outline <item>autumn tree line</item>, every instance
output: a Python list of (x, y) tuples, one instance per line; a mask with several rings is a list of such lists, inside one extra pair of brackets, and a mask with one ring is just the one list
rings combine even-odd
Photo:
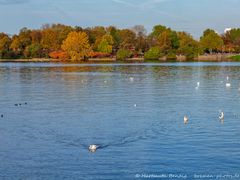
[(221, 35), (210, 29), (205, 30), (199, 40), (194, 39), (188, 32), (178, 32), (165, 26), (159, 25), (154, 26), (151, 33), (147, 34), (146, 29), (141, 25), (137, 25), (132, 28), (126, 29), (119, 29), (113, 26), (106, 27), (98, 26), (90, 28), (73, 27), (60, 24), (46, 24), (39, 29), (33, 30), (25, 28), (21, 29), (19, 33), (12, 36), (4, 33), (0, 33), (0, 59), (6, 59), (29, 58), (50, 58), (75, 61), (80, 60), (86, 60), (90, 58), (98, 58), (115, 57), (119, 60), (123, 60), (134, 57), (144, 57), (144, 59), (158, 59), (165, 56), (168, 59), (176, 59), (177, 55), (185, 56), (187, 59), (191, 59), (205, 53), (211, 54), (214, 53), (240, 53), (240, 29), (232, 29)]

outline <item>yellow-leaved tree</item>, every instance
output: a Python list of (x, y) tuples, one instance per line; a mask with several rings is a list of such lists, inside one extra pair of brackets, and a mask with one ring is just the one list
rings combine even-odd
[(73, 61), (82, 60), (83, 60), (87, 57), (88, 57), (91, 50), (90, 45), (88, 39), (88, 35), (84, 32), (70, 32), (65, 40), (63, 41), (62, 48)]

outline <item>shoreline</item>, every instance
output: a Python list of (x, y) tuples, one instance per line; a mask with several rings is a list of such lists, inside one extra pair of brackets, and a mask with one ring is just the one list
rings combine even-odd
[(40, 63), (38, 62), (47, 63), (70, 63), (68, 64), (75, 63), (79, 63), (79, 64), (83, 63), (88, 64), (97, 63), (101, 64), (110, 63), (155, 63), (174, 62), (239, 62), (239, 61), (232, 59), (231, 60), (232, 55), (221, 55), (215, 54), (217, 55), (202, 55), (197, 58), (190, 60), (185, 60), (187, 59), (183, 56), (178, 56), (176, 60), (168, 60), (165, 58), (161, 58), (157, 60), (144, 60), (144, 58), (129, 58), (125, 60), (119, 61), (121, 60), (116, 60), (116, 58), (90, 58), (86, 61), (72, 61), (47, 58), (42, 58), (22, 59), (0, 59), (0, 63), (8, 62), (11, 63), (15, 63), (13, 62), (20, 63)]

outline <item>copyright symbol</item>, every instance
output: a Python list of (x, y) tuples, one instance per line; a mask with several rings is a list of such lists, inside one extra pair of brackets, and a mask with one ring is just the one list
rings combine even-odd
[(140, 174), (136, 174), (135, 177), (135, 178), (139, 178), (140, 176)]

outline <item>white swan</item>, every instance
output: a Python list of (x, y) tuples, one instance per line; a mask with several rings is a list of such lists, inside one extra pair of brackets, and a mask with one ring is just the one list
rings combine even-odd
[(184, 124), (187, 124), (188, 122), (188, 118), (185, 114), (184, 119)]
[(224, 119), (224, 112), (221, 112), (219, 116), (219, 118), (222, 122)]
[(96, 151), (98, 147), (99, 146), (92, 144), (94, 145), (90, 145), (88, 149), (89, 149), (90, 152), (96, 152)]

